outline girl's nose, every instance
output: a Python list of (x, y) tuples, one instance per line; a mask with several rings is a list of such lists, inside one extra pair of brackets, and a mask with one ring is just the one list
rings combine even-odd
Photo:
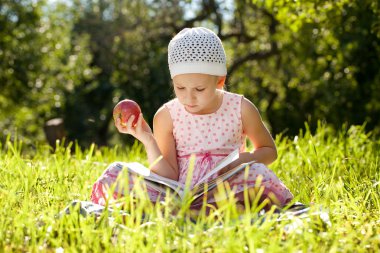
[(196, 100), (196, 97), (194, 92), (190, 91), (186, 94), (186, 99), (187, 103), (191, 103), (190, 104)]

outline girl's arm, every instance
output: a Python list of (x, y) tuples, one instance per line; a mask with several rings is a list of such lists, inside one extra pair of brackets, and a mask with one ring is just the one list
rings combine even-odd
[[(143, 143), (148, 157), (148, 161), (152, 167), (151, 170), (157, 174), (174, 180), (178, 180), (178, 167), (177, 165), (174, 138), (172, 134), (172, 125), (169, 112), (165, 113), (165, 111), (160, 109), (156, 114), (154, 118), (154, 128), (157, 133), (154, 137), (151, 129), (140, 113), (136, 126), (131, 126), (135, 116), (131, 116), (128, 120), (126, 125), (120, 124), (119, 118), (115, 123), (117, 129), (122, 133), (130, 134)], [(172, 150), (175, 160), (173, 159), (173, 155), (169, 154)], [(160, 148), (163, 148), (163, 152), (161, 152)]]
[(277, 150), (273, 139), (268, 130), (263, 123), (259, 112), (252, 102), (245, 98), (243, 98), (242, 103), (242, 117), (243, 131), (247, 136), (252, 143), (253, 147), (254, 148), (252, 152), (247, 152), (240, 154), (239, 162), (242, 163), (252, 161), (256, 161), (268, 165), (277, 159)]
[(173, 132), (173, 123), (168, 109), (163, 105), (157, 112), (154, 117), (153, 122), (154, 136), (158, 147), (161, 152), (162, 158), (163, 163), (157, 163), (157, 165), (153, 167), (153, 171), (157, 170), (162, 168), (168, 170), (170, 167), (171, 177), (169, 177), (173, 179), (178, 180), (179, 176), (179, 172), (178, 168), (176, 147)]

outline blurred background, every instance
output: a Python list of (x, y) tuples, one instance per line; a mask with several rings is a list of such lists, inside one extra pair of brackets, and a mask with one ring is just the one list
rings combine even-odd
[(293, 1), (237, 0), (222, 1), (210, 0), (187, 1), (143, 0), (61, 0), (40, 1), (36, 0), (1, 0), (0, 5), (0, 141), (16, 137), (29, 144), (62, 138), (72, 141), (76, 140), (84, 148), (94, 142), (100, 146), (133, 143), (133, 137), (118, 134), (113, 126), (112, 109), (119, 100), (126, 98), (132, 99), (139, 103), (147, 120), (151, 124), (153, 115), (160, 106), (173, 97), (167, 61), (167, 46), (171, 38), (184, 27), (205, 26), (216, 32), (223, 41), (228, 59), (228, 71), (227, 90), (243, 94), (257, 106), (272, 134), (295, 135), (306, 126), (314, 130), (320, 121), (336, 129), (355, 124), (365, 124), (366, 130), (380, 134), (380, 4), (378, 0)]

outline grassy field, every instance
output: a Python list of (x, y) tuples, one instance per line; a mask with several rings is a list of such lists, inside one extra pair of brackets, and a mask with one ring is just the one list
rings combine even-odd
[[(298, 201), (311, 205), (312, 212), (322, 209), (328, 211), (332, 225), (327, 225), (314, 218), (276, 222), (273, 215), (264, 219), (258, 218), (254, 207), (244, 213), (238, 212), (231, 202), (215, 210), (208, 216), (200, 215), (196, 222), (192, 222), (185, 207), (175, 216), (172, 211), (174, 204), (169, 200), (154, 206), (145, 201), (134, 204), (127, 199), (126, 204), (130, 207), (130, 215), (122, 223), (120, 215), (114, 215), (114, 223), (107, 220), (81, 216), (76, 213), (59, 218), (55, 216), (74, 199), (89, 200), (92, 184), (110, 162), (117, 160), (145, 162), (145, 155), (140, 146), (136, 145), (127, 150), (123, 148), (103, 149), (93, 147), (85, 151), (72, 145), (70, 150), (60, 147), (53, 153), (47, 146), (26, 147), (18, 140), (7, 141), (0, 144), (0, 251), (15, 252), (135, 252), (357, 252), (380, 252), (380, 173), (379, 169), (380, 141), (364, 131), (362, 127), (351, 127), (335, 132), (321, 125), (313, 136), (308, 130), (293, 139), (277, 136), (276, 141), (279, 153), (279, 159), (269, 167), (278, 175), (291, 190)], [(144, 212), (146, 219), (141, 219)]]

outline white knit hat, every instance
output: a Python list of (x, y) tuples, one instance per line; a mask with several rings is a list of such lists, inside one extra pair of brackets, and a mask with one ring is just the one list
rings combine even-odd
[(194, 73), (200, 73), (220, 76), (224, 76), (227, 74), (226, 63), (226, 57), (222, 43), (218, 36), (212, 31), (203, 27), (197, 27), (195, 28), (186, 28), (180, 31), (170, 42), (168, 48), (168, 61), (171, 78), (179, 74)]

